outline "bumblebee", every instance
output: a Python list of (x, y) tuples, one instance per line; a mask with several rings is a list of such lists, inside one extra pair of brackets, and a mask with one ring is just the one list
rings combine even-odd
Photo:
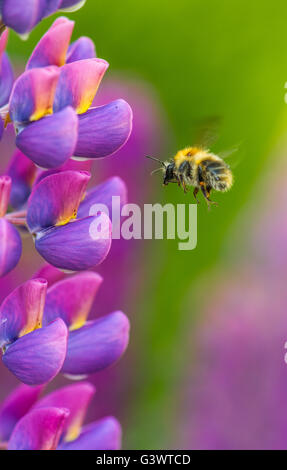
[(190, 185), (194, 187), (193, 194), (198, 204), (197, 193), (201, 191), (209, 207), (212, 204), (218, 204), (210, 199), (210, 195), (212, 190), (224, 192), (231, 188), (233, 181), (233, 176), (230, 168), (223, 159), (206, 149), (198, 147), (188, 147), (178, 151), (171, 161), (164, 162), (152, 157), (146, 157), (152, 159), (161, 163), (164, 174), (163, 181), (163, 185), (167, 185), (170, 183), (177, 183), (186, 193)]

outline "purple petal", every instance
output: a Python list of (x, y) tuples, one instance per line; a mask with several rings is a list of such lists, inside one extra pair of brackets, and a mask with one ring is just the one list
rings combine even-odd
[(54, 407), (48, 407), (50, 408), (36, 409), (31, 411), (18, 422), (12, 434), (8, 444), (8, 450), (56, 450), (59, 441), (67, 418), (69, 414), (68, 410)]
[(54, 13), (60, 8), (61, 4), (61, 0), (45, 0), (45, 6), (43, 14), (45, 18), (46, 17)]
[(102, 282), (102, 277), (96, 273), (86, 271), (58, 282), (51, 287), (48, 291), (46, 299), (44, 318), (45, 324), (49, 323), (58, 317), (62, 318), (70, 329), (76, 329), (81, 327), (86, 321), (98, 290)]
[[(95, 187), (88, 192), (83, 201), (80, 205), (78, 211), (78, 217), (85, 217), (91, 215), (96, 215), (100, 204), (102, 204), (106, 206), (108, 210), (108, 214), (112, 221), (114, 226), (120, 222), (120, 211), (123, 205), (127, 203), (127, 189), (126, 185), (122, 179), (118, 177), (112, 177), (107, 180), (101, 184)], [(118, 214), (113, 214), (112, 207), (112, 198), (114, 197), (120, 198), (119, 203), (120, 201)], [(115, 217), (118, 215), (119, 217)]]
[(26, 282), (18, 287), (5, 299), (0, 308), (0, 347), (6, 346), (16, 340), (16, 339), (41, 327), (47, 287), (47, 281), (44, 279), (34, 279)]
[(113, 417), (106, 417), (89, 425), (84, 427), (79, 437), (73, 441), (60, 444), (57, 450), (119, 450), (121, 447), (121, 427), (119, 422)]
[(25, 8), (23, 8), (23, 2), (18, 0), (2, 0), (2, 11), (1, 11), (4, 24), (6, 24), (9, 28), (13, 29), (20, 34), (28, 33), (41, 19), (43, 10), (40, 0), (27, 0), (26, 3)]
[(39, 182), (34, 188), (28, 202), (27, 219), (28, 226), (31, 232), (37, 232), (50, 227), (58, 225), (64, 225), (72, 219), (76, 217), (78, 207), (83, 196), (86, 190), (87, 185), (90, 178), (90, 174), (86, 172), (67, 171), (49, 175)]
[(66, 353), (68, 332), (65, 323), (60, 319), (58, 319), (46, 327), (34, 331), (24, 336), (17, 340), (7, 348), (2, 358), (3, 362), (6, 366), (19, 380), (28, 385), (40, 385), (51, 381), (61, 369)]
[(30, 387), (26, 385), (20, 385), (12, 392), (4, 402), (1, 407), (0, 412), (0, 442), (7, 442), (14, 428), (17, 423), (22, 417), (28, 413), (28, 412), (38, 399), (40, 394), (43, 389), (43, 386), (34, 387)]
[(53, 108), (54, 112), (58, 112), (59, 111), (67, 106), (72, 106), (78, 114), (84, 113), (88, 110), (92, 103), (103, 76), (109, 65), (104, 59), (94, 58), (68, 63), (61, 68), (60, 76), (55, 96)]
[(17, 127), (21, 123), (26, 123), (30, 121), (36, 121), (46, 115), (52, 113), (53, 101), (60, 72), (58, 67), (48, 67), (44, 68), (28, 70), (18, 77), (14, 84), (9, 103), (9, 114), (11, 119)]
[(124, 352), (128, 344), (129, 336), (129, 322), (126, 316), (121, 312), (115, 312), (88, 323), (80, 329), (70, 332), (68, 342), (67, 355), (61, 372), (65, 374), (74, 375), (83, 375), (97, 372), (109, 366), (119, 359)]
[(64, 164), (73, 154), (77, 140), (78, 130), (78, 120), (75, 112), (72, 108), (68, 107), (60, 112), (42, 119), (29, 125), (16, 136), (16, 146), (36, 164), (43, 168), (56, 168)]
[(8, 56), (5, 52), (2, 57), (1, 65), (0, 80), (0, 108), (6, 105), (9, 101), (10, 96), (12, 89), (14, 81), (14, 76), (13, 69)]
[(21, 238), (16, 228), (4, 218), (0, 218), (0, 278), (15, 268), (19, 261), (21, 256), (22, 250), (22, 243)]
[(8, 57), (5, 51), (8, 39), (9, 30), (6, 28), (2, 33), (0, 39), (0, 107), (5, 106), (9, 101), (10, 94), (12, 89), (14, 78), (13, 70)]
[[(87, 270), (95, 267), (103, 261), (109, 252), (111, 244), (111, 225), (109, 219), (102, 213), (99, 217), (89, 217), (72, 222), (49, 230), (36, 239), (35, 244), (37, 250), (44, 259), (49, 263), (61, 269), (72, 271), (76, 271)], [(98, 231), (98, 224), (101, 224), (101, 232)]]
[(81, 383), (70, 385), (59, 389), (49, 394), (43, 398), (37, 403), (35, 408), (55, 407), (68, 409), (70, 413), (63, 430), (65, 434), (65, 440), (69, 441), (78, 437), (90, 402), (95, 392), (95, 387), (91, 384), (87, 382), (81, 382)]
[(74, 155), (79, 157), (88, 158), (97, 158), (106, 156), (112, 154), (118, 150), (125, 144), (129, 137), (132, 129), (132, 110), (126, 101), (122, 100), (116, 100), (106, 105), (95, 108), (92, 108), (85, 113), (79, 116), (79, 132), (78, 139)]
[(12, 157), (12, 158), (6, 172), (12, 179), (12, 185), (10, 197), (10, 202), (13, 207), (17, 209), (22, 207), (26, 202), (30, 194), (32, 186), (36, 176), (37, 169), (33, 162), (20, 151), (16, 150)]
[(96, 57), (96, 53), (94, 43), (89, 37), (83, 37), (85, 36), (81, 37), (70, 45), (67, 56), (66, 63), (69, 63), (74, 62), (79, 60), (95, 58)]
[(1, 4), (2, 8), (2, 16), (4, 24), (10, 28), (15, 30), (18, 34), (24, 34), (30, 32), (43, 17), (54, 12), (62, 2), (59, 0), (25, 0), (25, 8), (23, 8), (23, 0), (2, 0)]
[(62, 271), (47, 263), (44, 263), (39, 269), (33, 276), (33, 278), (44, 278), (48, 283), (48, 287), (50, 287), (55, 283), (61, 280), (65, 277), (65, 275)]
[[(80, 5), (86, 3), (82, 0), (62, 0), (60, 7), (61, 9), (65, 9), (74, 8), (72, 7), (76, 8), (76, 7), (80, 8)], [(75, 11), (74, 9), (72, 10)]]
[(52, 25), (40, 40), (36, 46), (27, 64), (26, 69), (29, 69), (41, 67), (46, 67), (51, 65), (62, 66), (65, 64), (66, 56), (74, 26), (74, 22), (67, 19), (69, 18), (59, 17)]

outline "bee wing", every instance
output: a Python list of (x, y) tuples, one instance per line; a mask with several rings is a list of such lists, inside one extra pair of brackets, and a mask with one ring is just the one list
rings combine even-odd
[(224, 151), (218, 153), (217, 155), (225, 161), (227, 160), (228, 165), (232, 168), (235, 168), (241, 161), (243, 157), (242, 148), (242, 142), (241, 142)]
[(195, 146), (206, 148), (210, 148), (217, 141), (219, 137), (219, 130), (222, 120), (222, 118), (218, 116), (211, 116), (197, 121), (194, 126), (194, 137), (193, 141)]

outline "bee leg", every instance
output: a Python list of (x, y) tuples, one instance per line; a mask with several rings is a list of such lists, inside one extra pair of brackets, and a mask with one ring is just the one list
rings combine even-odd
[(182, 188), (185, 194), (186, 193), (188, 192), (184, 178), (181, 174), (179, 177), (180, 182), (179, 184)]
[(207, 203), (209, 211), (210, 209), (210, 205), (213, 205), (218, 206), (218, 203), (210, 200), (210, 190), (208, 190), (203, 182), (200, 183), (202, 193)]
[(189, 162), (187, 161), (185, 161), (179, 166), (178, 171), (179, 179), (182, 187), (185, 193), (189, 190), (187, 188), (188, 180), (188, 179), (190, 176), (191, 171)]
[(200, 202), (198, 198), (197, 199), (197, 195), (199, 191), (200, 190), (196, 187), (193, 192), (193, 195), (198, 205), (199, 203), (200, 205)]

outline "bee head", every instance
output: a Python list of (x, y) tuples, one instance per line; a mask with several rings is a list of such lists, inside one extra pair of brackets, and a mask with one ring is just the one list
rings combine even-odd
[(174, 162), (168, 163), (170, 164), (165, 165), (165, 171), (164, 175), (163, 182), (164, 185), (168, 185), (169, 182), (173, 182), (175, 178), (174, 170), (175, 168)]

